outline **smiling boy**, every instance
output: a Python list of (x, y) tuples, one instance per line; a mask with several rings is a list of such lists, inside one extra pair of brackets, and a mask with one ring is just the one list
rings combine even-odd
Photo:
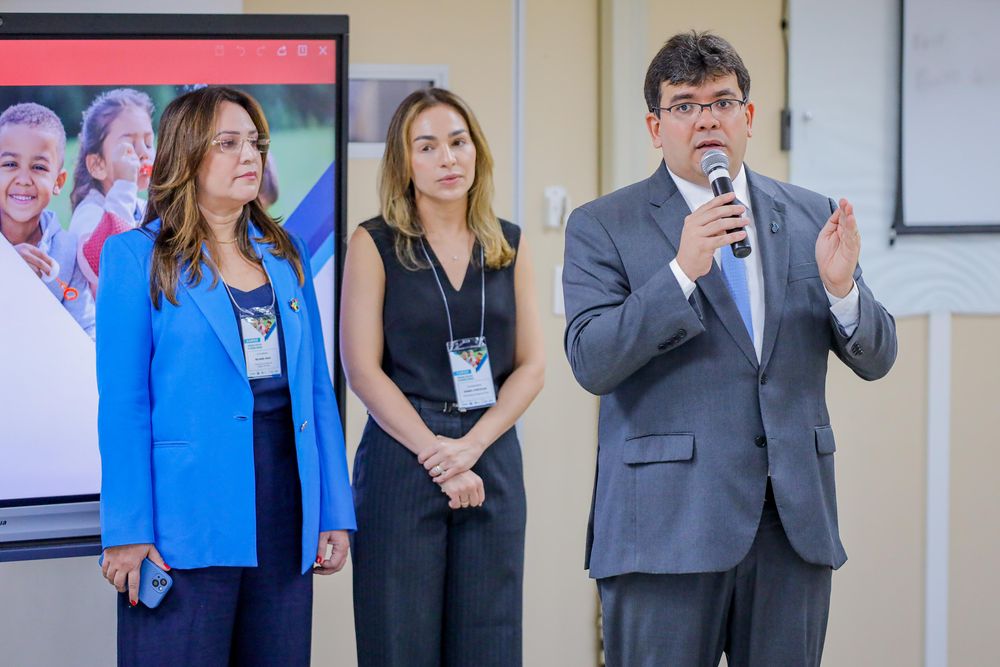
[(76, 237), (62, 229), (54, 212), (45, 210), (54, 195), (58, 195), (65, 183), (67, 174), (63, 167), (66, 141), (65, 131), (59, 118), (48, 108), (33, 102), (12, 105), (0, 115), (0, 233), (14, 248), (35, 274), (45, 282), (49, 289), (92, 339), (95, 334), (94, 303), (85, 278), (76, 266)]

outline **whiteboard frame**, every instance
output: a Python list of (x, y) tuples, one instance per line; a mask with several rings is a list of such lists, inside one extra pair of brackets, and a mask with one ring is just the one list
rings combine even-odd
[(984, 224), (945, 223), (930, 225), (907, 225), (905, 218), (903, 189), (904, 177), (904, 143), (905, 83), (906, 24), (905, 13), (907, 0), (898, 0), (899, 10), (899, 69), (897, 178), (894, 213), (891, 228), (890, 244), (894, 243), (896, 235), (983, 234), (993, 234), (1000, 233), (1000, 219), (996, 223)]

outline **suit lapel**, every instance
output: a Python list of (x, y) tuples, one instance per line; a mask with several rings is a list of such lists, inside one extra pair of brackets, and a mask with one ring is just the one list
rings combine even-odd
[[(751, 365), (756, 368), (758, 364), (753, 344), (718, 265), (713, 260), (710, 272), (696, 281), (697, 286), (711, 305), (722, 323)], [(650, 201), (653, 218), (672, 246), (675, 252), (679, 249), (684, 218), (692, 212), (667, 171), (664, 162), (660, 167), (649, 180), (650, 188)]]
[(787, 284), (790, 238), (786, 223), (786, 205), (779, 197), (769, 180), (747, 169), (747, 173), (751, 204), (754, 216), (764, 280), (765, 311), (761, 366), (765, 367), (774, 348), (781, 320)]
[[(270, 245), (258, 243), (255, 239), (259, 236), (259, 232), (251, 225), (250, 231), (252, 244), (261, 258), (274, 290), (276, 307), (279, 312), (283, 329), (285, 362), (289, 385), (293, 387), (298, 376), (298, 365), (299, 351), (302, 339), (303, 297), (294, 271), (290, 263), (272, 255)], [(294, 299), (298, 310), (293, 310), (292, 305)], [(302, 262), (309, 261), (304, 256)]]

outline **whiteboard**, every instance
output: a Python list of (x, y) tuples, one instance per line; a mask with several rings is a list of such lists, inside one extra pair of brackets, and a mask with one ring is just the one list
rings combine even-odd
[(1000, 135), (995, 126), (1000, 117), (1000, 50), (996, 36), (1000, 23), (1000, 3), (996, 0), (903, 0), (902, 111), (902, 224), (907, 227), (1000, 225), (1000, 211), (993, 195), (996, 158), (1000, 153)]

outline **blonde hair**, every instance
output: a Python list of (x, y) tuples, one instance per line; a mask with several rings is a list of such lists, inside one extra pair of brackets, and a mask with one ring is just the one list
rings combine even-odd
[[(158, 217), (162, 225), (154, 243), (150, 282), (150, 295), (155, 307), (159, 309), (161, 292), (173, 305), (178, 305), (176, 290), (179, 273), (184, 266), (189, 270), (189, 285), (198, 284), (202, 278), (203, 245), (211, 240), (211, 232), (197, 204), (197, 175), (215, 134), (216, 113), (223, 102), (232, 102), (246, 109), (260, 137), (267, 137), (269, 128), (260, 105), (248, 94), (229, 87), (209, 86), (185, 94), (172, 101), (163, 112), (158, 129), (159, 149), (152, 171), (144, 227)], [(236, 227), (236, 248), (245, 259), (256, 264), (260, 263), (247, 235), (251, 219), (261, 233), (257, 241), (271, 245), (271, 254), (290, 261), (301, 285), (304, 281), (301, 259), (292, 240), (277, 221), (266, 213), (256, 198), (245, 205)], [(214, 288), (219, 278), (215, 265), (209, 264)]]
[(452, 92), (438, 88), (428, 88), (411, 93), (396, 110), (388, 128), (378, 186), (382, 217), (394, 232), (396, 257), (404, 267), (411, 270), (427, 267), (426, 261), (418, 252), (417, 242), (425, 236), (417, 210), (412, 175), (409, 136), (412, 124), (418, 115), (429, 108), (442, 105), (452, 108), (464, 118), (476, 150), (475, 179), (468, 193), (467, 224), (483, 249), (486, 267), (496, 270), (508, 266), (514, 261), (515, 251), (505, 237), (499, 221), (492, 208), (493, 190), (493, 159), (481, 127), (467, 104)]

